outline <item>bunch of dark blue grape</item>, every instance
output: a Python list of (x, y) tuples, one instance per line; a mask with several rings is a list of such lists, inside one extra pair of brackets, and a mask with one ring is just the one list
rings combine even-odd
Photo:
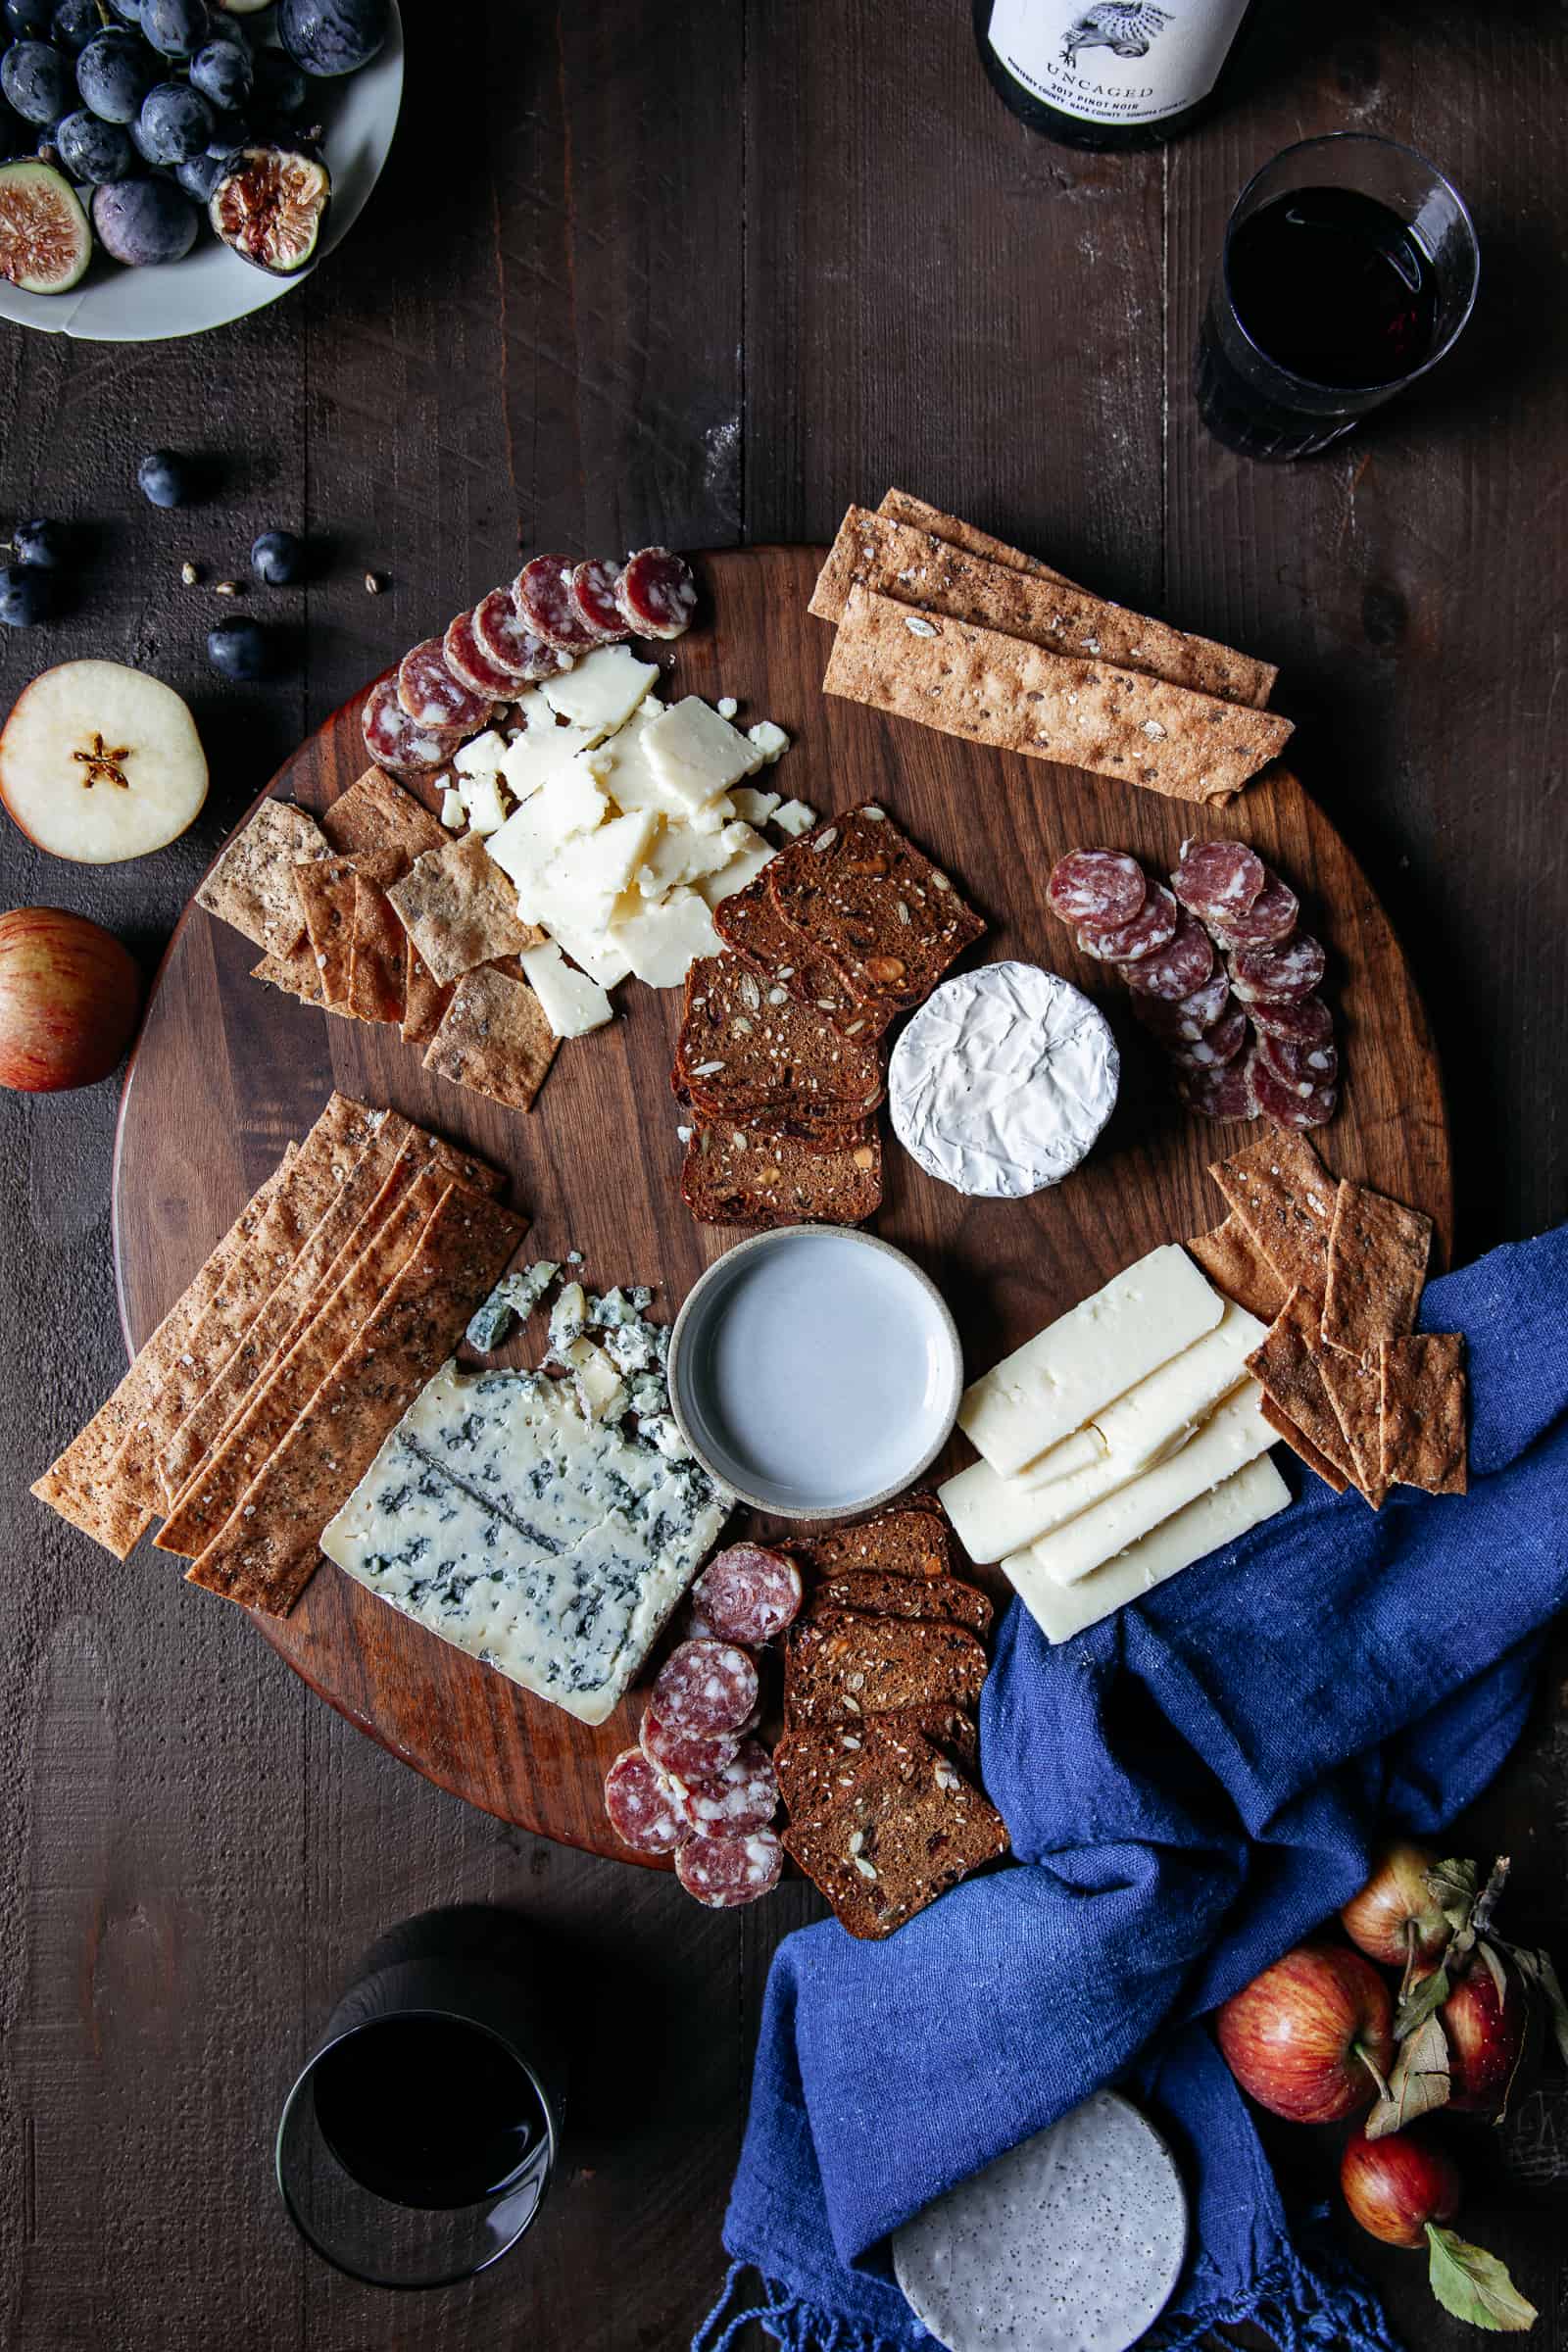
[(177, 261), (190, 251), (218, 186), (251, 151), (310, 149), (319, 129), (324, 80), (356, 72), (381, 49), (390, 25), (387, 0), (4, 0), (0, 45), (0, 161), (37, 157), (91, 193), (90, 215), (99, 244), (117, 261), (134, 267)]

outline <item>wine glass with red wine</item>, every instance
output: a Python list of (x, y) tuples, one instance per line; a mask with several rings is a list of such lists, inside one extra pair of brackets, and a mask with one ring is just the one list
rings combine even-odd
[(1472, 313), (1479, 280), (1479, 246), (1470, 215), (1453, 185), (1425, 157), (1395, 142), (1367, 134), (1339, 133), (1293, 145), (1254, 174), (1231, 214), (1196, 354), (1196, 390), (1202, 422), (1225, 445), (1247, 456), (1283, 461), (1316, 454), (1434, 367), (1451, 347)]

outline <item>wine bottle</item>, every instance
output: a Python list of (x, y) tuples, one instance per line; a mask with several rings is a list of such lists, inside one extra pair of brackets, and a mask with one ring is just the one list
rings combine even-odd
[(1254, 0), (973, 0), (974, 26), (982, 64), (998, 95), (1029, 126), (1064, 144), (1096, 149), (1142, 149), (1165, 142), (1196, 122), (1210, 106)]

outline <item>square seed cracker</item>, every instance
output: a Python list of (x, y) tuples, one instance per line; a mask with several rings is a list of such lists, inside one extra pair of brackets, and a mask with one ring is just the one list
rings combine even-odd
[(1382, 1455), (1383, 1476), (1390, 1482), (1413, 1486), (1435, 1494), (1463, 1494), (1467, 1491), (1467, 1383), (1464, 1336), (1457, 1334), (1408, 1336), (1384, 1343), (1380, 1349)]
[(1211, 1164), (1209, 1171), (1230, 1205), (1288, 1290), (1299, 1287), (1321, 1302), (1327, 1280), (1328, 1243), (1338, 1186), (1303, 1134), (1270, 1129), (1259, 1135), (1225, 1161)]
[(400, 858), (399, 872), (406, 871), (421, 854), (441, 846), (447, 837), (437, 818), (416, 798), (379, 768), (371, 766), (320, 815), (320, 828), (333, 849), (350, 856), (395, 851)]
[(251, 971), (251, 977), (283, 993), (292, 994), (304, 1003), (324, 1007), (325, 1000), (321, 973), (307, 935), (283, 957), (265, 956)]
[(1299, 1459), (1337, 1494), (1346, 1493), (1350, 1482), (1313, 1444), (1269, 1396), (1265, 1393), (1260, 1408), (1264, 1420), (1298, 1455)]
[(1432, 1233), (1432, 1219), (1369, 1188), (1346, 1180), (1340, 1185), (1329, 1239), (1322, 1331), (1326, 1346), (1353, 1356), (1370, 1358), (1375, 1371), (1378, 1347), (1412, 1333), (1426, 1275)]
[(228, 844), (196, 895), (198, 904), (244, 934), (272, 956), (285, 956), (304, 935), (305, 919), (295, 887), (294, 859), (329, 856), (329, 845), (314, 818), (292, 804), (269, 797)]
[(921, 1004), (954, 961), (986, 930), (985, 922), (964, 902), (951, 879), (872, 802), (838, 814), (790, 845), (769, 862), (763, 875), (774, 905), (788, 921), (807, 934), (843, 972), (858, 1003), (899, 1008)]
[(517, 955), (544, 942), (547, 934), (517, 917), (514, 889), (487, 852), (482, 837), (468, 834), (422, 855), (388, 896), (436, 982), (451, 983), (494, 958)]
[(349, 977), (352, 952), (356, 875), (351, 858), (330, 857), (296, 863), (294, 879), (306, 925), (308, 947), (316, 965), (320, 1002), (331, 1008), (349, 1009)]
[(1389, 1484), (1382, 1469), (1380, 1373), (1377, 1355), (1356, 1358), (1323, 1345), (1320, 1338), (1314, 1359), (1355, 1465), (1355, 1483), (1375, 1511), (1387, 1497)]
[(404, 935), (385, 891), (363, 870), (366, 859), (356, 860), (350, 961), (348, 1009), (364, 1021), (401, 1024), (404, 1010)]
[(1296, 1288), (1258, 1348), (1247, 1358), (1248, 1367), (1287, 1418), (1348, 1483), (1356, 1483), (1356, 1465), (1319, 1367), (1318, 1308), (1315, 1294)]
[(523, 980), (512, 978), (492, 965), (484, 965), (462, 976), (423, 1058), (423, 1066), (452, 1082), (523, 1111), (531, 1108), (552, 1063), (558, 1044), (537, 997)]
[(1187, 1242), (1186, 1248), (1216, 1288), (1231, 1300), (1265, 1323), (1273, 1322), (1285, 1302), (1289, 1291), (1239, 1216), (1233, 1211), (1215, 1228)]
[(451, 1000), (454, 984), (441, 984), (434, 979), (412, 938), (404, 933), (405, 948), (403, 1038), (407, 1043), (426, 1044), (434, 1037)]

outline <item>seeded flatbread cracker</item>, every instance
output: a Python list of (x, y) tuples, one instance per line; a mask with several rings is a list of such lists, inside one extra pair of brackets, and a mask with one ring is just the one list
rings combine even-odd
[(515, 980), (489, 964), (462, 976), (423, 1058), (423, 1066), (450, 1081), (520, 1110), (530, 1109), (548, 1073), (559, 1043), (533, 991), (520, 978)]
[(352, 858), (330, 857), (296, 862), (294, 880), (306, 927), (308, 947), (317, 968), (321, 999), (330, 1008), (348, 1010), (356, 873)]
[(849, 597), (823, 682), (824, 690), (975, 742), (1098, 773), (1186, 801), (1211, 805), (1227, 803), (1283, 751), (1294, 730), (1291, 722), (1093, 659), (1064, 657), (1000, 632), (912, 611), (891, 599), (857, 586)]
[(416, 798), (379, 768), (371, 766), (320, 815), (320, 827), (331, 848), (347, 855), (396, 851), (401, 871), (406, 871), (422, 853), (439, 847), (448, 838), (436, 817)]
[(317, 1301), (316, 1311), (249, 1396), (213, 1454), (177, 1497), (154, 1543), (158, 1549), (194, 1559), (218, 1536), (339, 1359), (372, 1316), (415, 1249), (451, 1181), (426, 1168), (402, 1193), (389, 1181), (356, 1251)]
[(1432, 1233), (1431, 1218), (1366, 1187), (1346, 1180), (1340, 1184), (1329, 1239), (1322, 1334), (1327, 1347), (1376, 1362), (1379, 1346), (1412, 1333), (1426, 1275)]
[(405, 932), (404, 1004), (402, 1034), (406, 1043), (426, 1044), (434, 1037), (451, 1000), (453, 985), (436, 982), (411, 937)]
[(450, 984), (490, 959), (516, 955), (545, 941), (546, 933), (517, 917), (514, 887), (487, 853), (482, 837), (469, 833), (418, 858), (411, 871), (389, 894), (403, 926), (415, 942), (435, 980)]
[(1436, 1494), (1467, 1493), (1467, 1382), (1464, 1338), (1458, 1334), (1407, 1336), (1383, 1344), (1380, 1349), (1382, 1468), (1386, 1481), (1416, 1487)]
[(251, 971), (251, 977), (283, 993), (291, 994), (305, 1003), (325, 1008), (325, 1000), (321, 974), (308, 937), (301, 941), (283, 957), (265, 956)]
[(284, 956), (303, 937), (306, 922), (294, 884), (294, 862), (298, 858), (327, 857), (330, 846), (312, 816), (292, 804), (269, 797), (230, 841), (196, 895), (198, 905), (243, 933), (271, 956)]
[(444, 1171), (448, 1177), (466, 1188), (491, 1196), (497, 1196), (506, 1189), (506, 1174), (482, 1159), (433, 1133), (416, 1127), (413, 1146), (424, 1164)]
[(1073, 588), (954, 546), (932, 532), (852, 506), (845, 517), (810, 598), (809, 612), (836, 624), (857, 585), (917, 610), (988, 628), (1074, 659), (1086, 656), (1242, 706), (1262, 709), (1278, 675), (1275, 667)]
[(1273, 1321), (1284, 1304), (1289, 1291), (1234, 1210), (1215, 1229), (1187, 1241), (1186, 1248), (1217, 1289), (1245, 1310), (1266, 1323)]
[(1272, 1397), (1265, 1393), (1259, 1408), (1265, 1421), (1298, 1455), (1299, 1459), (1337, 1494), (1347, 1492), (1350, 1482), (1313, 1444)]
[(681, 1182), (682, 1197), (699, 1223), (762, 1228), (800, 1222), (857, 1225), (874, 1214), (882, 1200), (881, 1148), (875, 1120), (867, 1120), (858, 1141), (833, 1151), (793, 1138), (772, 1136), (721, 1121), (695, 1123), (688, 1142)]
[(152, 1506), (123, 1495), (108, 1477), (109, 1465), (142, 1418), (174, 1362), (187, 1348), (191, 1336), (236, 1256), (250, 1245), (298, 1148), (291, 1143), (280, 1165), (247, 1203), (138, 1353), (111, 1396), (30, 1491), (121, 1560), (126, 1558), (153, 1516)]
[(980, 558), (1066, 585), (1065, 575), (1013, 546), (900, 489), (890, 488), (879, 503), (878, 514), (894, 520), (909, 524)]
[(1374, 1510), (1381, 1508), (1390, 1488), (1382, 1467), (1380, 1371), (1377, 1357), (1358, 1358), (1324, 1346), (1320, 1337), (1314, 1358), (1354, 1464), (1354, 1483)]
[(357, 858), (349, 979), (349, 1011), (364, 1021), (401, 1024), (404, 1008), (404, 935), (385, 890), (364, 870), (366, 859)]
[(300, 1415), (220, 1533), (186, 1572), (191, 1581), (267, 1614), (286, 1614), (315, 1571), (318, 1536), (418, 1392), (460, 1341), (475, 1303), (487, 1295), (525, 1230), (525, 1222), (493, 1200), (453, 1185), (443, 1195), (408, 1259), (379, 1305), (314, 1394), (310, 1412)]
[(1315, 1293), (1296, 1287), (1260, 1346), (1246, 1360), (1270, 1399), (1348, 1483), (1356, 1483), (1356, 1465), (1320, 1370), (1321, 1344), (1318, 1334), (1318, 1307)]
[(1328, 1245), (1338, 1186), (1303, 1134), (1269, 1128), (1222, 1163), (1211, 1163), (1209, 1171), (1231, 1207), (1288, 1290), (1300, 1287), (1321, 1301), (1327, 1279)]
[(763, 876), (774, 903), (786, 919), (808, 934), (843, 971), (858, 1002), (896, 1008), (921, 1004), (952, 963), (986, 931), (984, 921), (966, 905), (950, 878), (873, 803), (839, 813), (770, 859)]

